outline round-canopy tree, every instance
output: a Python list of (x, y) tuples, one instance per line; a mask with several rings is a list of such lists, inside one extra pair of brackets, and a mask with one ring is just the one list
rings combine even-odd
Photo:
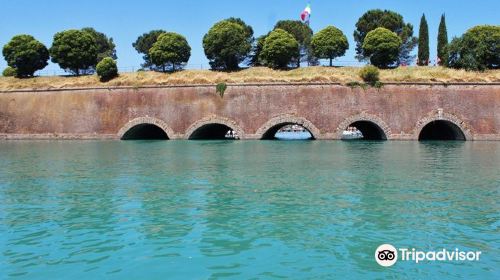
[(273, 31), (266, 37), (262, 51), (260, 56), (265, 65), (274, 68), (286, 68), (293, 58), (297, 58), (299, 54), (299, 45), (296, 39), (292, 35), (285, 31), (281, 29), (277, 29)]
[(203, 38), (203, 46), (205, 54), (209, 60), (212, 69), (223, 70), (234, 70), (239, 68), (239, 64), (247, 58), (251, 49), (251, 43), (248, 39), (248, 30), (238, 23), (233, 20), (223, 20), (214, 25)]
[(370, 63), (380, 68), (386, 68), (397, 63), (398, 57), (399, 49), (402, 43), (400, 38), (397, 35), (397, 34), (385, 28), (379, 27), (374, 30), (369, 32), (365, 38), (363, 44), (363, 51), (366, 56), (370, 58)]
[(334, 58), (339, 57), (344, 55), (349, 46), (347, 38), (342, 31), (337, 28), (333, 26), (329, 26), (314, 35), (311, 42), (312, 51), (314, 56), (321, 59), (330, 59), (330, 66), (334, 65), (332, 62)]
[(97, 58), (97, 62), (99, 62), (103, 59), (107, 57), (109, 57), (116, 61), (117, 57), (116, 52), (115, 46), (116, 47), (114, 43), (113, 38), (109, 38), (103, 33), (97, 31), (93, 28), (89, 27), (85, 28), (83, 28), (82, 31), (87, 32), (95, 39), (97, 46), (98, 55)]
[(176, 69), (176, 65), (180, 67), (189, 60), (191, 53), (191, 48), (188, 43), (185, 37), (177, 33), (169, 32), (170, 33), (165, 33), (159, 36), (157, 41), (153, 45), (149, 52), (149, 56), (151, 57), (151, 61), (156, 65), (161, 68), (164, 73), (170, 66), (174, 72)]
[(36, 40), (33, 36), (27, 35), (16, 35), (3, 47), (3, 55), (8, 65), (14, 69), (17, 77), (26, 77), (33, 76), (36, 71), (44, 68), (48, 64), (49, 54), (48, 49), (40, 42)]
[(500, 68), (500, 26), (486, 25), (476, 26), (470, 29), (460, 38), (454, 38), (448, 47), (449, 56), (447, 60), (448, 66), (455, 68), (463, 68), (467, 70), (475, 70), (496, 69)]
[(408, 64), (412, 62), (413, 58), (411, 52), (417, 44), (417, 39), (413, 35), (413, 27), (410, 23), (405, 23), (401, 15), (393, 11), (376, 9), (374, 10), (370, 10), (361, 16), (356, 24), (356, 29), (354, 32), (354, 38), (356, 42), (356, 47), (357, 59), (362, 60), (366, 59), (370, 56), (364, 52), (363, 45), (365, 38), (369, 32), (379, 27), (383, 27), (397, 34), (400, 38), (402, 42), (398, 55), (398, 63), (404, 63)]
[(301, 67), (300, 66), (301, 61), (312, 61), (316, 58), (312, 57), (308, 57), (311, 53), (310, 49), (311, 47), (311, 42), (313, 34), (313, 30), (306, 24), (299, 20), (280, 20), (275, 24), (274, 30), (279, 29), (284, 30), (292, 35), (297, 41), (299, 45), (300, 52), (300, 56), (295, 57), (293, 61), (297, 63), (297, 67)]
[(89, 32), (78, 30), (66, 30), (55, 34), (52, 47), (50, 49), (50, 54), (52, 58), (52, 62), (59, 64), (61, 68), (71, 72), (76, 75), (80, 75), (81, 71), (87, 71), (97, 64), (98, 48), (95, 40)]
[(151, 61), (151, 59), (149, 55), (149, 51), (157, 40), (159, 36), (167, 32), (163, 30), (153, 30), (151, 31), (143, 34), (137, 38), (137, 39), (132, 45), (137, 51), (138, 53), (143, 54), (144, 63), (141, 66), (144, 68), (155, 69), (154, 65)]
[(242, 19), (233, 17), (224, 20), (230, 22), (235, 23), (243, 27), (245, 34), (244, 32), (245, 37), (248, 42), (248, 43), (252, 44), (254, 40), (254, 36), (253, 38), (254, 33), (253, 28), (245, 23)]

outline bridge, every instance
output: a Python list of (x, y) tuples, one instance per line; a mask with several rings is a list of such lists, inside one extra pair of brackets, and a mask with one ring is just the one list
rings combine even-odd
[(310, 84), (241, 84), (229, 85), (223, 97), (216, 93), (215, 86), (200, 85), (96, 88), (1, 91), (0, 96), (0, 138), (6, 139), (222, 139), (229, 128), (238, 133), (242, 139), (272, 139), (279, 128), (289, 124), (299, 124), (309, 131), (315, 140), (340, 139), (343, 131), (349, 126), (356, 126), (368, 140), (500, 140), (500, 84), (386, 84), (381, 89), (353, 87), (330, 83)]

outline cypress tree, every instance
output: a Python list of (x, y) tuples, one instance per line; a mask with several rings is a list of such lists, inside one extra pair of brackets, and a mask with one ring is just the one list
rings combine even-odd
[(442, 65), (446, 63), (447, 59), (447, 50), (448, 40), (447, 29), (445, 20), (445, 16), (444, 13), (441, 17), (438, 34), (437, 55), (439, 59), (439, 64)]
[(424, 13), (421, 18), (419, 31), (418, 46), (418, 60), (417, 64), (421, 66), (425, 66), (429, 64), (429, 38), (428, 25)]

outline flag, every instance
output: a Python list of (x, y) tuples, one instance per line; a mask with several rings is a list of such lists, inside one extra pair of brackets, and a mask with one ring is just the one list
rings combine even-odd
[(304, 10), (300, 15), (301, 20), (305, 23), (309, 24), (309, 22), (311, 14), (311, 7), (309, 3)]

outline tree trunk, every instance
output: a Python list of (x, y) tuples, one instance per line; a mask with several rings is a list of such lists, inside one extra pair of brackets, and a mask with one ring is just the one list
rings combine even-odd
[(334, 66), (333, 65), (332, 61), (334, 60), (330, 57), (330, 67)]

